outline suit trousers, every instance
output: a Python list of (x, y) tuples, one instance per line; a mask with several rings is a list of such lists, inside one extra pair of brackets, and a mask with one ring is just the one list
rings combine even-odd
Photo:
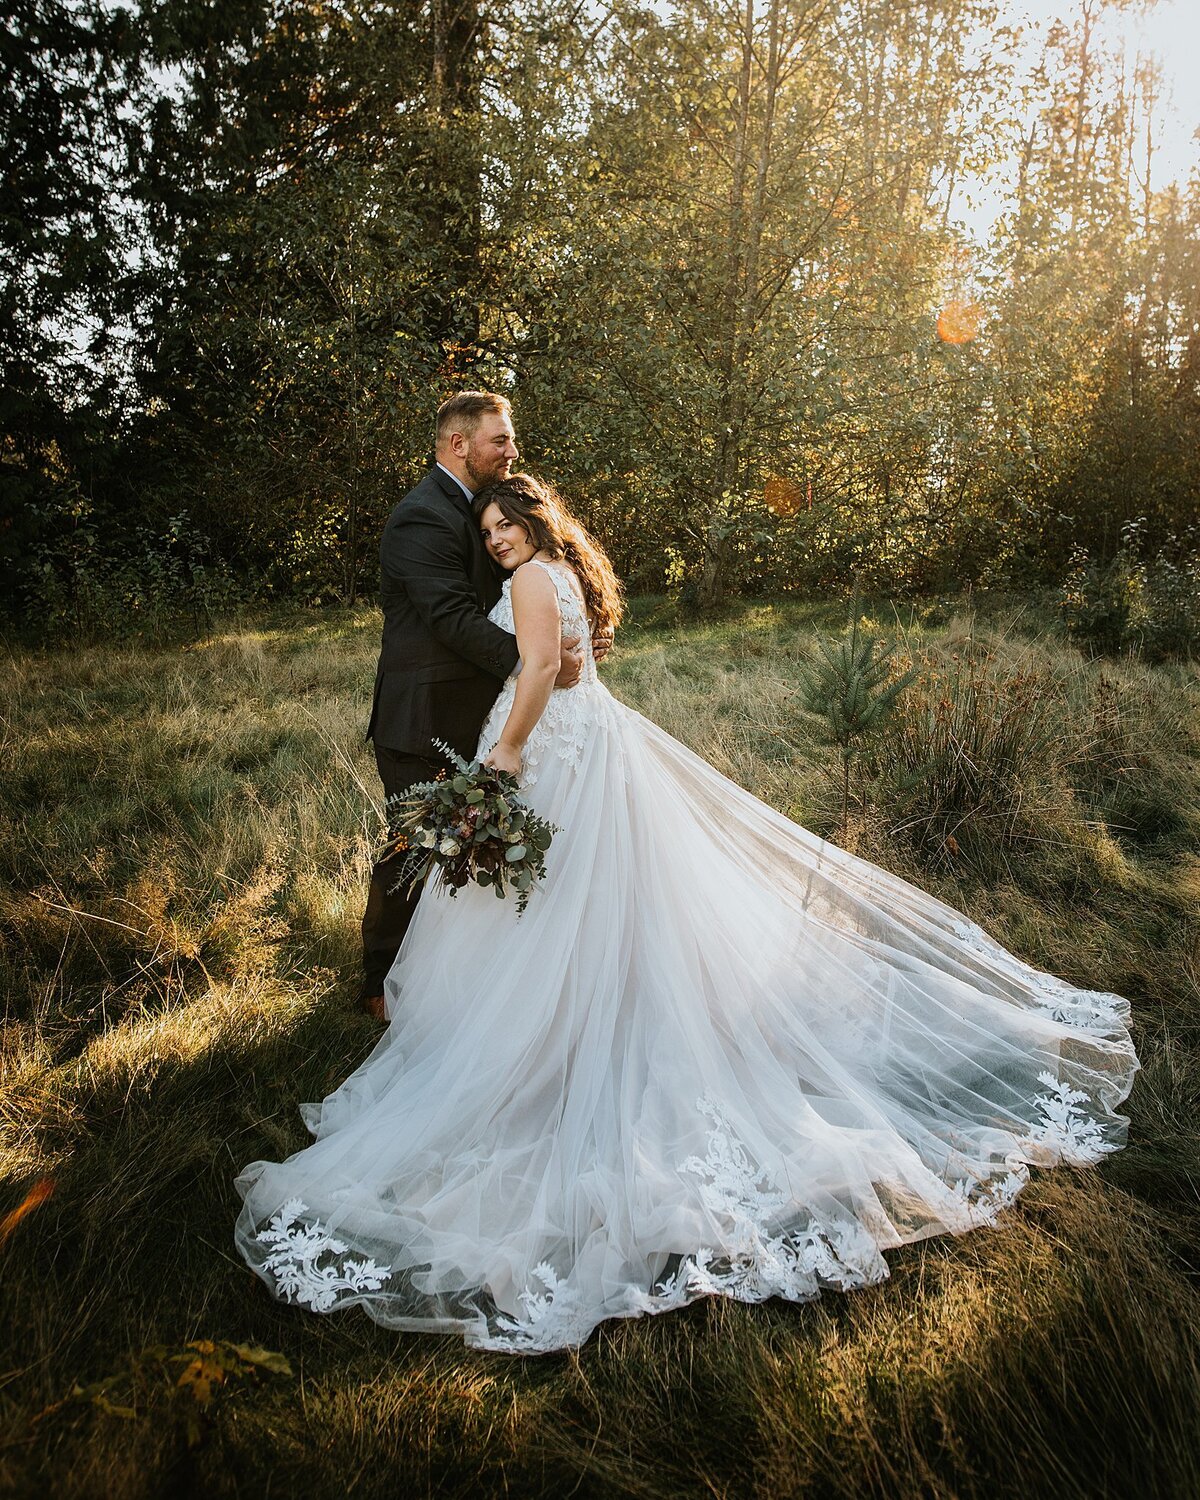
[[(422, 886), (418, 885), (410, 894), (402, 883), (392, 892), (388, 888), (397, 883), (399, 870), (396, 860), (375, 864), (372, 873), (366, 910), (362, 923), (363, 961), (362, 997), (382, 995), (384, 979), (396, 956), (420, 897)], [(414, 783), (431, 780), (441, 769), (449, 769), (447, 761), (437, 758), (426, 758), (376, 745), (373, 750), (386, 797), (398, 794)]]

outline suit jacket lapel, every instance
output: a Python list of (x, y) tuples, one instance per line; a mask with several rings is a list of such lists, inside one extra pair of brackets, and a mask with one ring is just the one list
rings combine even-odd
[(469, 516), (471, 515), (471, 502), (454, 478), (435, 465), (431, 472), (431, 476), (445, 495), (455, 503), (457, 507)]
[(432, 479), (455, 513), (465, 524), (471, 535), (474, 561), (472, 580), (482, 607), (487, 611), (499, 596), (503, 572), (486, 551), (472, 512), (471, 503), (454, 478), (435, 465), (426, 478)]

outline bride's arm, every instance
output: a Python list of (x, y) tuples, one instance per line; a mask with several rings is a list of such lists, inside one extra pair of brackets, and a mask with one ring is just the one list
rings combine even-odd
[(514, 702), (496, 745), (484, 762), (519, 775), (523, 746), (546, 707), (560, 667), (561, 643), (561, 615), (553, 581), (542, 567), (520, 566), (512, 576), (511, 595), (517, 643), (523, 665), (517, 680)]

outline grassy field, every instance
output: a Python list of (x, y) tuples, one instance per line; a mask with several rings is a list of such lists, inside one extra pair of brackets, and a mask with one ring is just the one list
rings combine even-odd
[(715, 624), (682, 626), (651, 600), (639, 608), (604, 674), (612, 689), (774, 805), (949, 899), (1038, 966), (1132, 998), (1143, 1069), (1130, 1102), (1131, 1146), (1097, 1170), (1041, 1173), (998, 1227), (893, 1253), (888, 1284), (806, 1306), (703, 1303), (661, 1318), (607, 1325), (577, 1354), (523, 1360), (384, 1331), (356, 1312), (324, 1319), (277, 1305), (231, 1251), (237, 1168), (305, 1144), (297, 1103), (322, 1097), (370, 1049), (377, 1031), (351, 1004), (377, 784), (361, 738), (378, 634), (375, 612), (249, 619), (187, 645), (5, 652), (0, 810), (0, 980), (7, 1009), (0, 1062), (0, 1490), (59, 1497), (163, 1495), (788, 1497), (1194, 1497), (1200, 1490), (1200, 679), (1196, 667), (1084, 661), (1031, 609), (980, 614), (865, 606), (922, 672), (887, 735), (854, 769), (849, 817), (842, 823), (840, 772), (797, 688), (814, 632), (839, 628), (843, 607), (745, 605)]

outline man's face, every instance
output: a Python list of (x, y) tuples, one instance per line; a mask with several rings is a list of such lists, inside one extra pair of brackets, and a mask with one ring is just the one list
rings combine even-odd
[(469, 439), (455, 433), (456, 444), (460, 440), (465, 446), (462, 458), (468, 477), (476, 492), (488, 484), (508, 478), (519, 455), (510, 415), (506, 412), (486, 412), (480, 419), (475, 431)]

